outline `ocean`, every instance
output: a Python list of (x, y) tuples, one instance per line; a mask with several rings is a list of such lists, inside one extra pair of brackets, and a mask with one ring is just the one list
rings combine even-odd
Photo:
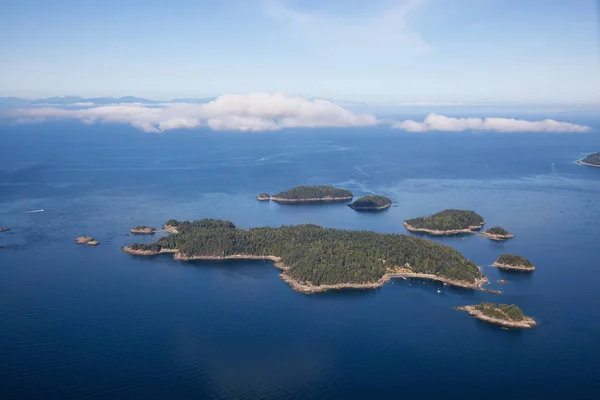
[[(260, 399), (441, 398), (596, 398), (600, 389), (600, 263), (600, 169), (576, 165), (576, 160), (600, 149), (598, 133), (557, 134), (537, 133), (402, 133), (387, 127), (340, 129), (297, 129), (259, 133), (217, 132), (201, 129), (150, 134), (122, 125), (48, 122), (0, 127), (0, 225), (12, 228), (0, 235), (0, 398), (5, 399), (169, 398)], [(517, 236), (506, 242), (492, 242), (478, 235), (432, 239), (456, 248), (480, 266), (500, 295), (443, 286), (435, 282), (393, 280), (377, 290), (332, 292), (308, 295), (295, 292), (277, 276), (281, 271), (264, 261), (177, 262), (168, 255), (140, 259), (121, 252), (121, 247), (136, 241), (148, 243), (161, 236), (127, 236), (129, 228), (141, 224), (159, 227), (168, 219), (228, 219), (241, 228), (310, 223), (336, 228), (407, 234), (402, 221), (448, 208), (473, 209), (485, 217), (487, 227), (501, 225)], [(395, 205), (382, 213), (359, 213), (341, 204), (289, 206), (254, 199), (259, 192), (276, 193), (295, 185), (332, 185), (352, 190), (356, 196), (375, 193), (390, 197)], [(507, 331), (477, 320), (452, 307), (483, 302), (516, 304), (540, 323), (534, 329)], [(533, 274), (503, 272), (489, 266), (503, 252), (530, 258), (538, 268)], [(89, 234), (101, 243), (95, 247), (75, 245), (74, 238)], [(600, 120), (579, 121), (599, 128)]]

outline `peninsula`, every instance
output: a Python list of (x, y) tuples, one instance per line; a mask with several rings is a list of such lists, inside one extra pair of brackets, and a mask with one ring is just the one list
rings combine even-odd
[(94, 246), (99, 244), (100, 243), (93, 238), (94, 237), (88, 236), (81, 236), (77, 238), (75, 242), (78, 244), (81, 244)]
[(6, 227), (0, 227), (0, 232), (8, 231), (10, 228)]
[(384, 196), (376, 195), (368, 195), (359, 198), (352, 203), (347, 206), (358, 211), (380, 211), (388, 208), (392, 205), (392, 201), (388, 198)]
[(456, 310), (466, 311), (468, 313), (472, 316), (480, 320), (505, 327), (510, 328), (531, 328), (537, 325), (536, 321), (533, 319), (524, 315), (521, 309), (515, 305), (511, 305), (501, 304), (497, 306), (495, 304), (482, 302), (481, 304), (472, 306), (455, 307)]
[(275, 266), (285, 271), (279, 276), (294, 289), (304, 293), (310, 293), (349, 288), (363, 289), (380, 287), (391, 278), (399, 277), (437, 280), (452, 285), (482, 290), (487, 280), (477, 265), (452, 248), (429, 240), (399, 234), (383, 234), (367, 231), (354, 231), (325, 228), (313, 224), (292, 226), (251, 228), (246, 230), (236, 228), (234, 224), (228, 221), (206, 219), (182, 222), (171, 220), (166, 223), (174, 234), (162, 238), (151, 244), (133, 244), (123, 247), (123, 251), (137, 256), (151, 256), (163, 253), (172, 253), (175, 260), (204, 260), (249, 259), (272, 260)]
[(158, 230), (154, 228), (144, 225), (138, 225), (129, 230), (131, 231), (129, 232), (136, 234), (153, 234), (157, 232), (158, 232)]
[(347, 190), (328, 186), (298, 186), (291, 189), (281, 192), (270, 197), (271, 200), (280, 203), (291, 203), (314, 202), (339, 202), (352, 200), (353, 196), (352, 192)]
[(473, 211), (465, 210), (448, 209), (426, 217), (419, 217), (407, 220), (404, 223), (405, 228), (412, 232), (421, 232), (433, 235), (452, 235), (464, 233), (471, 233), (482, 228), (485, 223), (483, 217)]
[(497, 261), (491, 265), (505, 270), (513, 270), (529, 272), (534, 271), (536, 269), (533, 263), (529, 260), (523, 257), (515, 255), (509, 254), (501, 254)]
[(595, 167), (600, 167), (600, 153), (594, 153), (589, 155), (583, 159), (578, 161), (579, 164)]
[(267, 193), (261, 193), (257, 196), (257, 200), (262, 201), (269, 201), (271, 200), (271, 196)]
[(488, 238), (492, 240), (501, 241), (507, 240), (514, 237), (509, 231), (501, 227), (496, 226), (489, 229), (484, 232), (481, 233), (481, 235)]

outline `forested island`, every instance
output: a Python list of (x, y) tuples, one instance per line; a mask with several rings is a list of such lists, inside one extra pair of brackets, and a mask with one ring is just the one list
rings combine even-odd
[(501, 241), (503, 241), (515, 237), (509, 231), (501, 227), (496, 226), (489, 229), (484, 232), (480, 234), (492, 240)]
[(271, 200), (281, 203), (312, 202), (331, 202), (352, 200), (353, 196), (352, 192), (347, 190), (328, 186), (298, 186), (291, 189), (281, 192), (270, 197)]
[(94, 237), (88, 236), (80, 236), (75, 240), (76, 244), (82, 244), (87, 245), (94, 246), (99, 244), (100, 243), (93, 238)]
[(376, 195), (368, 195), (359, 198), (352, 203), (347, 206), (353, 209), (360, 211), (376, 211), (383, 210), (389, 208), (392, 204), (392, 200), (384, 196)]
[(529, 260), (523, 257), (515, 255), (509, 254), (501, 254), (497, 261), (492, 264), (494, 266), (502, 269), (509, 270), (528, 271), (527, 272), (536, 270), (534, 264)]
[(533, 327), (537, 324), (535, 320), (529, 317), (525, 316), (520, 308), (514, 304), (512, 305), (501, 304), (497, 306), (495, 304), (483, 302), (480, 305), (457, 307), (455, 309), (468, 312), (470, 315), (480, 320), (510, 328), (529, 328)]
[(257, 196), (257, 200), (262, 201), (268, 201), (272, 198), (271, 197), (268, 193), (261, 193)]
[(157, 229), (144, 225), (138, 225), (129, 230), (131, 231), (129, 232), (136, 234), (153, 234), (158, 231)]
[(284, 271), (280, 277), (294, 289), (306, 293), (312, 293), (345, 288), (378, 288), (391, 278), (400, 277), (431, 279), (466, 288), (479, 289), (488, 281), (477, 265), (452, 248), (429, 240), (398, 234), (383, 234), (367, 231), (354, 231), (325, 228), (313, 224), (292, 226), (251, 228), (246, 230), (236, 228), (234, 224), (228, 221), (205, 219), (203, 220), (182, 222), (171, 220), (165, 224), (174, 234), (161, 238), (152, 244), (134, 244), (123, 247), (124, 251), (134, 255), (150, 256), (162, 253), (173, 253), (176, 260), (264, 259), (273, 260), (276, 266)]
[(589, 166), (596, 167), (600, 167), (600, 153), (594, 153), (589, 155), (583, 159), (579, 161), (578, 162), (578, 163)]
[(465, 210), (448, 209), (426, 217), (420, 217), (407, 220), (403, 223), (406, 229), (413, 232), (422, 232), (433, 235), (450, 235), (464, 233), (471, 233), (482, 228), (485, 223), (483, 217), (473, 211)]

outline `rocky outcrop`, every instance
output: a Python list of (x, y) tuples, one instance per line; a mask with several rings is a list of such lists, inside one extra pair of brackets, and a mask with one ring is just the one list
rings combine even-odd
[(322, 202), (336, 202), (349, 201), (353, 199), (353, 196), (341, 197), (337, 197), (325, 196), (327, 197), (313, 198), (294, 199), (290, 199), (275, 197), (271, 197), (270, 200), (280, 203), (299, 203)]
[(158, 230), (154, 228), (146, 226), (140, 226), (130, 229), (131, 234), (132, 233), (137, 234), (153, 234), (157, 232), (158, 232)]
[(98, 244), (100, 243), (93, 238), (94, 237), (88, 236), (80, 236), (75, 240), (76, 244), (81, 244), (93, 246)]
[(477, 233), (474, 231), (480, 230), (484, 226), (485, 222), (481, 223), (480, 225), (476, 225), (470, 226), (466, 229), (446, 230), (438, 230), (422, 228), (417, 228), (412, 226), (405, 222), (404, 221), (404, 226), (408, 231), (415, 232), (419, 232), (426, 233), (432, 235), (438, 236), (449, 235), (454, 235), (464, 233)]
[(504, 270), (511, 270), (529, 272), (535, 271), (535, 266), (517, 265), (505, 264), (497, 262), (493, 262), (492, 266), (500, 268)]
[(525, 316), (522, 320), (518, 321), (508, 319), (503, 319), (491, 317), (486, 315), (474, 306), (464, 306), (462, 307), (455, 307), (456, 310), (466, 311), (468, 313), (472, 316), (480, 320), (494, 324), (509, 328), (531, 328), (537, 325), (536, 321), (533, 319)]

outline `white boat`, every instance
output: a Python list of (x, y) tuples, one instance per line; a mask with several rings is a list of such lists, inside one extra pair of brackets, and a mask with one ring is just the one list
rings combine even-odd
[(441, 291), (438, 287), (437, 292), (438, 294), (442, 292)]

